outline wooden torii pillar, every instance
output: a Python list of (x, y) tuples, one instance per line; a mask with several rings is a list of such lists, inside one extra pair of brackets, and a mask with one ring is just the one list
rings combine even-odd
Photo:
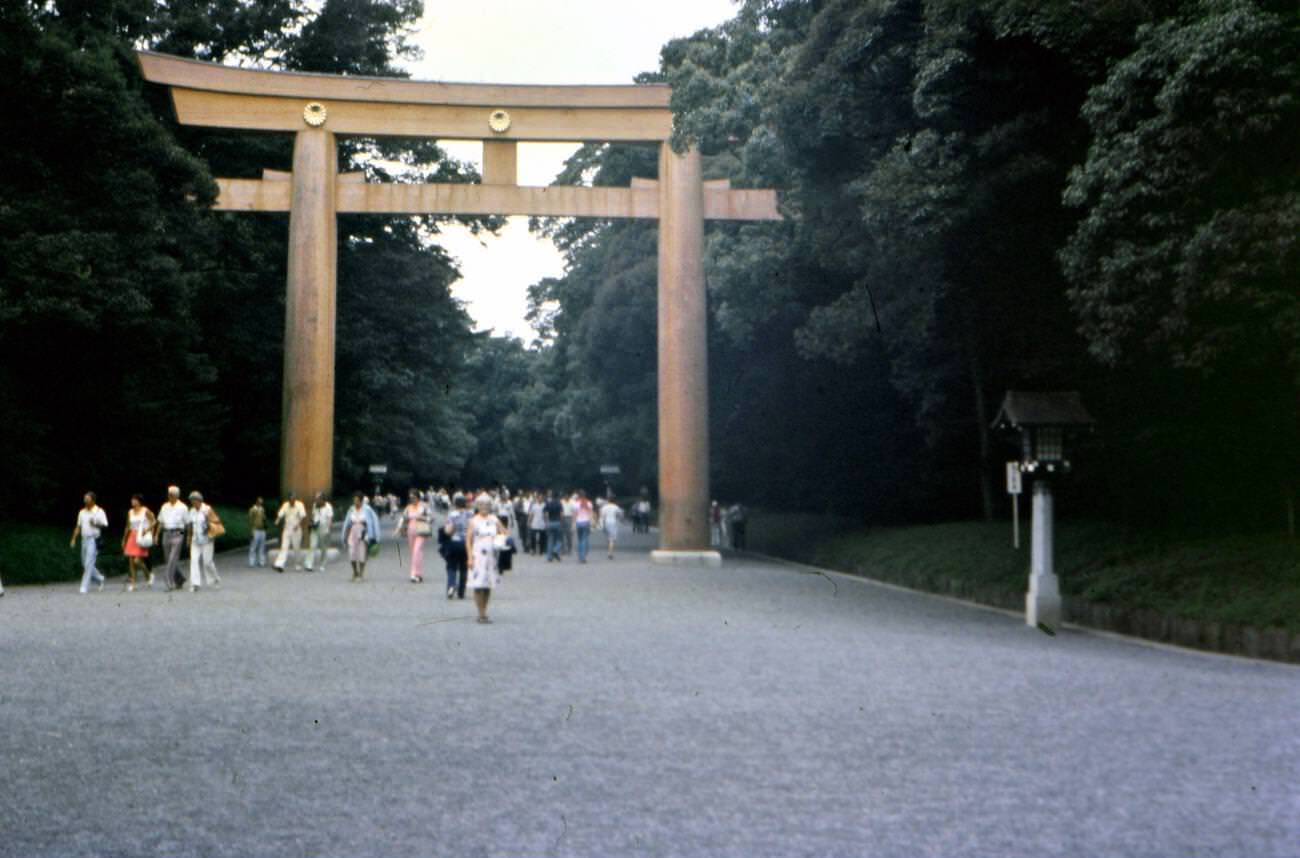
[[(703, 231), (705, 219), (778, 220), (775, 191), (731, 189), (728, 182), (703, 182), (699, 151), (674, 152), (668, 143), (672, 128), (668, 86), (530, 86), (447, 83), (279, 72), (228, 67), (149, 52), (137, 53), (144, 79), (169, 87), (178, 122), (188, 125), (296, 133), (292, 173), (265, 171), (261, 179), (219, 179), (218, 210), (290, 212), (280, 489), (304, 495), (332, 489), (338, 213), (479, 214), (658, 219), (658, 388), (661, 549), (653, 553), (660, 562), (719, 562), (709, 545), (707, 306), (703, 267)], [(481, 140), (484, 146), (483, 184), (367, 184), (360, 174), (338, 174), (335, 134)], [(518, 141), (658, 142), (661, 151), (659, 180), (635, 180), (631, 188), (523, 187), (516, 183)]]

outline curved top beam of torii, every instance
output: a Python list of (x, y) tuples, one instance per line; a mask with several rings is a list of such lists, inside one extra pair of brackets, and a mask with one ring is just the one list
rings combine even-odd
[[(517, 187), (515, 144), (522, 141), (666, 142), (672, 133), (671, 88), (663, 84), (575, 86), (448, 83), (237, 68), (141, 50), (136, 54), (145, 80), (169, 87), (180, 124), (251, 130), (298, 132), (312, 126), (337, 134), (376, 136), (418, 136), (485, 141), (483, 184), (366, 184), (356, 176), (339, 176), (335, 208), (339, 213), (476, 214), (657, 218), (660, 199), (654, 181), (638, 180), (631, 188)], [(261, 179), (218, 179), (217, 210), (289, 211), (291, 190), (285, 174), (269, 172)], [(704, 183), (705, 219), (780, 220), (775, 191), (731, 188), (725, 180)], [(317, 112), (309, 123), (305, 112), (310, 104)]]
[[(672, 134), (671, 89), (665, 85), (560, 86), (451, 83), (260, 70), (232, 67), (144, 51), (137, 54), (145, 80), (170, 86), (179, 121), (184, 124), (263, 130), (295, 131), (302, 127), (303, 100), (323, 102), (328, 111), (330, 128), (336, 133), (350, 134), (544, 141), (663, 141)], [(498, 132), (489, 128), (488, 115), (499, 108), (511, 114), (510, 128)]]

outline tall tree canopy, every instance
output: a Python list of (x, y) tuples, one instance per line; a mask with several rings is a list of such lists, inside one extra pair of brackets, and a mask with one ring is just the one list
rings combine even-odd
[[(170, 481), (240, 492), (273, 489), (278, 469), (287, 217), (213, 213), (214, 175), (255, 176), (264, 168), (289, 168), (291, 136), (246, 134), (174, 126), (165, 91), (141, 83), (131, 50), (142, 45), (200, 59), (333, 73), (401, 75), (397, 61), (413, 55), (406, 39), (423, 6), (410, 0), (327, 0), (322, 4), (122, 0), (115, 2), (5, 3), (0, 48), (6, 106), (32, 121), (18, 124), (9, 140), (21, 169), (0, 176), (0, 401), (12, 406), (0, 438), (30, 455), (7, 460), (0, 510), (33, 509), (51, 492), (155, 490)], [(359, 480), (368, 462), (384, 461), (405, 472), (458, 472), (474, 447), (462, 369), (475, 346), (469, 318), (447, 289), (458, 275), (453, 262), (434, 244), (438, 226), (433, 218), (345, 217), (340, 226), (338, 425), (336, 473), (344, 486)], [(472, 167), (452, 161), (432, 140), (342, 140), (339, 167), (393, 177), (465, 182), (477, 177)], [(479, 219), (472, 226), (492, 229), (497, 221)]]
[[(673, 85), (676, 143), (701, 146), (708, 176), (782, 189), (783, 224), (709, 227), (707, 269), (713, 336), (714, 483), (722, 493), (865, 510), (875, 517), (993, 513), (1002, 451), (988, 429), (996, 399), (1009, 388), (1080, 388), (1102, 419), (1102, 430), (1086, 445), (1096, 467), (1075, 484), (1101, 509), (1127, 497), (1137, 511), (1188, 489), (1234, 502), (1179, 505), (1215, 517), (1242, 498), (1224, 475), (1241, 472), (1239, 455), (1205, 456), (1207, 442), (1233, 431), (1287, 457), (1295, 447), (1294, 370), (1296, 338), (1295, 162), (1296, 18), (1294, 10), (1251, 0), (1082, 4), (1017, 0), (748, 0), (730, 22), (665, 46), (659, 75)], [(628, 277), (653, 263), (653, 243), (628, 241), (644, 226), (591, 222), (547, 227), (569, 257), (569, 274), (535, 289), (558, 355), (591, 356), (612, 318), (628, 343), (642, 342), (653, 326), (652, 305)], [(580, 378), (571, 359), (558, 398), (594, 426), (614, 425), (631, 414), (617, 402), (615, 385), (645, 388), (648, 370)], [(561, 181), (627, 179), (628, 147), (588, 147)], [(1141, 343), (1162, 350), (1164, 365), (1127, 359)], [(1271, 406), (1242, 411), (1241, 380)], [(647, 438), (651, 417), (640, 414), (621, 436)], [(1181, 367), (1212, 365), (1222, 378), (1191, 377)], [(1284, 385), (1255, 384), (1257, 373), (1279, 371)], [(1274, 504), (1272, 490), (1240, 509)], [(654, 166), (642, 156), (636, 174), (649, 175)]]
[[(1101, 423), (1082, 445), (1070, 502), (1134, 519), (1158, 514), (1167, 523), (1276, 523), (1278, 491), (1293, 506), (1300, 443), (1299, 150), (1300, 12), (1278, 0), (743, 0), (732, 20), (663, 46), (660, 66), (639, 79), (672, 83), (675, 145), (699, 145), (707, 177), (782, 189), (780, 224), (711, 224), (707, 232), (713, 484), (724, 498), (857, 512), (877, 520), (995, 513), (1000, 458), (1016, 455), (988, 431), (996, 400), (1006, 388), (1079, 388)], [(274, 481), (278, 451), (286, 218), (212, 213), (213, 175), (250, 176), (291, 165), (290, 137), (176, 127), (163, 90), (141, 84), (130, 52), (141, 45), (213, 61), (348, 74), (399, 75), (422, 4), (411, 0), (181, 0), (48, 1), (0, 3), (0, 88), (16, 122), (7, 134), (15, 168), (0, 174), (0, 405), (0, 442), (31, 454), (4, 460), (0, 512), (11, 513), (82, 486), (155, 489), (169, 479), (246, 492)], [(349, 484), (377, 459), (413, 479), (593, 486), (605, 462), (622, 466), (624, 491), (655, 484), (656, 225), (648, 221), (549, 220), (535, 223), (567, 256), (566, 274), (534, 284), (529, 295), (539, 346), (478, 335), (449, 291), (456, 265), (437, 246), (438, 218), (341, 217), (337, 475)], [(474, 181), (478, 176), (427, 139), (344, 139), (339, 166), (385, 180)], [(559, 182), (622, 185), (658, 169), (653, 146), (587, 144), (570, 161)], [(1260, 461), (1283, 478), (1262, 489)], [(467, 219), (472, 230), (494, 230), (499, 219)]]

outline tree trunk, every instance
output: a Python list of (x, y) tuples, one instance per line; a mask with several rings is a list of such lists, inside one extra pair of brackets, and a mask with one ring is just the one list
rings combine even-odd
[(971, 381), (973, 387), (975, 410), (979, 447), (979, 477), (983, 520), (992, 522), (994, 515), (994, 494), (991, 476), (991, 450), (990, 423), (984, 389), (984, 383), (982, 368), (976, 348), (972, 345), (969, 349), (969, 358)]
[[(1293, 540), (1296, 538), (1296, 482), (1293, 476), (1289, 476), (1282, 484), (1284, 513), (1288, 537)], [(1297, 429), (1300, 430), (1300, 388), (1296, 392), (1295, 402), (1297, 407), (1293, 422)], [(1288, 472), (1294, 475), (1294, 469), (1290, 468)], [(1297, 431), (1297, 439), (1300, 439), (1300, 431)]]
[(1295, 489), (1292, 484), (1288, 483), (1283, 485), (1283, 496), (1285, 519), (1288, 537), (1294, 540), (1296, 537), (1296, 516)]

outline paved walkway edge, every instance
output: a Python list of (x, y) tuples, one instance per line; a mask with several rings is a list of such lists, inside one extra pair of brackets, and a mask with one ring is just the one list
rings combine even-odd
[[(848, 573), (752, 551), (745, 551), (728, 555), (759, 559), (776, 564), (805, 570), (809, 572), (927, 598), (939, 600), (977, 610), (997, 613), (1024, 622), (1024, 613), (947, 595), (907, 587), (857, 574)], [(1098, 637), (1150, 648), (1214, 658), (1260, 663), (1279, 664), (1300, 668), (1300, 664), (1287, 660), (1252, 656), (1244, 653), (1225, 652), (1181, 645), (1089, 626), (1070, 621), (1063, 621), (1061, 626), (1066, 629)]]

